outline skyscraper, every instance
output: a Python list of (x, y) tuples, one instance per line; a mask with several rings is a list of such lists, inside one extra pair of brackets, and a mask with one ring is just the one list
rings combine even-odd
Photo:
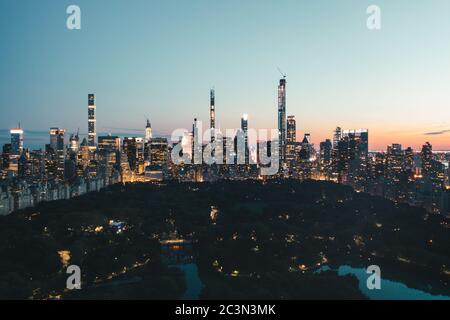
[(138, 155), (136, 138), (134, 137), (128, 138), (130, 137), (125, 137), (123, 140), (122, 149), (123, 152), (126, 156), (128, 161), (129, 167), (129, 169), (133, 172), (137, 170), (138, 164)]
[(421, 153), (422, 167), (422, 171), (424, 175), (428, 175), (432, 170), (432, 161), (433, 157), (432, 152), (432, 145), (428, 142), (426, 142), (422, 147)]
[(50, 148), (47, 152), (47, 164), (51, 173), (49, 178), (52, 179), (56, 178), (62, 180), (64, 179), (64, 164), (65, 160), (64, 147), (64, 142), (65, 130), (60, 128), (50, 128), (50, 145), (49, 143)]
[(192, 130), (192, 163), (195, 164), (201, 164), (203, 160), (202, 145), (201, 130), (198, 125), (197, 118), (195, 118), (193, 123)]
[(152, 138), (152, 129), (149, 119), (147, 119), (147, 122), (145, 132), (145, 143), (148, 143)]
[(151, 165), (158, 165), (164, 167), (168, 166), (168, 142), (166, 138), (155, 138), (151, 140), (150, 151), (150, 161)]
[(295, 152), (296, 148), (296, 123), (295, 116), (292, 115), (287, 117), (287, 132), (286, 153), (286, 160), (291, 166), (295, 160), (296, 156)]
[(50, 128), (49, 135), (50, 133), (50, 147), (56, 152), (60, 151), (64, 151), (64, 142), (65, 130), (60, 128), (58, 128), (52, 127), (54, 128)]
[(337, 149), (338, 144), (342, 136), (342, 129), (340, 127), (336, 127), (335, 131), (334, 129), (333, 138), (332, 147), (333, 149)]
[(248, 135), (248, 115), (244, 113), (241, 119), (241, 128), (244, 139), (245, 160), (245, 164), (249, 164), (249, 154)]
[(284, 75), (283, 79), (280, 79), (278, 90), (278, 130), (279, 154), (281, 165), (286, 164), (286, 80)]
[(93, 94), (89, 94), (88, 97), (88, 145), (91, 149), (95, 148), (96, 144), (95, 145), (96, 135), (96, 116), (95, 114), (96, 110), (95, 99), (95, 95)]
[(296, 140), (296, 123), (295, 116), (292, 115), (287, 117), (287, 142), (295, 142)]
[(19, 155), (22, 153), (23, 149), (23, 130), (20, 128), (10, 129), (11, 141), (11, 151), (13, 155)]
[(69, 147), (72, 152), (77, 153), (79, 149), (80, 145), (79, 136), (78, 131), (76, 135), (72, 134), (70, 137), (69, 142)]
[(211, 138), (211, 142), (214, 142), (215, 136), (215, 91), (216, 90), (212, 89), (210, 91), (210, 120)]
[(326, 139), (326, 140), (320, 143), (320, 152), (319, 161), (321, 168), (321, 170), (326, 171), (331, 162), (332, 143), (330, 139)]
[(368, 129), (360, 129), (358, 130), (344, 130), (341, 139), (338, 143), (338, 166), (339, 182), (352, 184), (352, 186), (356, 188), (361, 181), (365, 180), (367, 175), (368, 163)]

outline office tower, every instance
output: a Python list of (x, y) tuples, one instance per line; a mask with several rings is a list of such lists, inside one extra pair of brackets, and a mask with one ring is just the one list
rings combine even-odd
[(64, 151), (64, 142), (65, 130), (60, 128), (50, 128), (49, 135), (50, 133), (50, 146), (55, 152), (60, 151)]
[(326, 140), (320, 143), (320, 151), (319, 162), (321, 171), (323, 175), (328, 176), (332, 158), (332, 143), (330, 139), (326, 139)]
[(387, 147), (386, 157), (385, 162), (385, 174), (388, 181), (396, 183), (400, 181), (405, 165), (405, 153), (403, 152), (401, 144), (393, 144)]
[(210, 120), (211, 138), (211, 142), (213, 142), (215, 138), (215, 91), (216, 90), (212, 89), (210, 91)]
[(107, 181), (112, 178), (112, 174), (115, 168), (119, 172), (120, 156), (120, 138), (116, 136), (107, 136), (98, 136), (98, 151), (100, 166), (100, 173), (103, 174)]
[(337, 150), (339, 141), (341, 140), (342, 134), (342, 129), (340, 127), (336, 127), (336, 128), (333, 133), (332, 149)]
[(284, 76), (283, 79), (280, 79), (278, 89), (278, 134), (279, 150), (280, 164), (282, 165), (286, 163), (286, 80)]
[(287, 117), (287, 142), (296, 142), (296, 123), (295, 116), (291, 115)]
[(342, 134), (342, 138), (346, 139), (349, 143), (348, 147), (350, 154), (350, 160), (356, 159), (360, 160), (362, 163), (367, 164), (368, 156), (368, 129), (360, 129), (358, 130), (344, 130)]
[(89, 94), (88, 97), (88, 145), (91, 149), (95, 149), (96, 143), (95, 145), (96, 135), (96, 114), (95, 95), (93, 94)]
[(336, 181), (338, 180), (339, 164), (339, 154), (338, 145), (341, 139), (342, 135), (342, 130), (340, 127), (336, 127), (336, 128), (333, 133), (332, 144), (332, 162), (331, 167), (332, 179)]
[(12, 154), (12, 148), (11, 144), (4, 144), (2, 150), (2, 163), (3, 179), (6, 175), (8, 170), (9, 170), (11, 154)]
[(69, 148), (71, 152), (76, 153), (77, 153), (80, 147), (79, 135), (78, 132), (75, 136), (73, 133), (70, 137), (69, 142)]
[(230, 151), (227, 146), (230, 140), (229, 140), (230, 138), (226, 136), (223, 136), (221, 137), (222, 141), (222, 154), (223, 164), (229, 164), (227, 160), (227, 152), (229, 152)]
[(117, 136), (113, 136), (110, 135), (106, 136), (99, 136), (98, 139), (98, 150), (100, 151), (107, 150), (105, 151), (115, 152), (120, 150), (120, 138)]
[(136, 138), (132, 137), (133, 138), (126, 137), (123, 139), (122, 150), (125, 155), (126, 155), (127, 161), (129, 165), (129, 169), (134, 172), (137, 170), (137, 149)]
[(312, 155), (313, 146), (312, 145), (310, 142), (310, 134), (306, 133), (305, 132), (304, 137), (300, 144), (301, 145), (301, 149), (299, 155), (300, 160), (307, 161), (309, 161)]
[(64, 144), (65, 130), (60, 128), (50, 128), (50, 141), (49, 148), (47, 148), (48, 164), (48, 169), (52, 174), (50, 175), (50, 179), (58, 179), (63, 180), (64, 178), (65, 155)]
[(143, 142), (148, 143), (152, 138), (152, 129), (149, 119), (147, 119), (147, 122), (145, 132), (145, 141)]
[(414, 151), (411, 147), (407, 147), (409, 148), (405, 149), (405, 169), (411, 173), (414, 171), (415, 164), (414, 163)]
[(30, 151), (29, 162), (29, 167), (31, 178), (31, 183), (36, 184), (43, 180), (45, 176), (45, 155), (43, 151), (41, 150)]
[(91, 156), (91, 152), (90, 152), (87, 140), (84, 138), (80, 145), (80, 147), (77, 153), (77, 176), (79, 177), (83, 177), (86, 175), (87, 169), (90, 163)]
[(445, 168), (444, 164), (434, 158), (433, 153), (432, 146), (428, 141), (422, 147), (421, 153), (422, 169), (423, 181), (426, 186), (430, 192), (423, 191), (422, 197), (426, 198), (424, 205), (426, 209), (432, 212), (437, 213), (439, 212), (439, 204), (441, 197), (441, 192), (445, 185)]
[(150, 149), (150, 164), (153, 165), (159, 165), (164, 167), (167, 166), (168, 162), (168, 140), (165, 138), (154, 138), (151, 140)]
[(18, 158), (18, 177), (25, 181), (30, 181), (31, 176), (29, 158), (30, 155), (28, 150), (24, 151), (26, 152), (21, 153), (21, 154)]
[(367, 177), (368, 161), (368, 129), (360, 129), (358, 130), (345, 130), (342, 132), (342, 136), (338, 144), (338, 164), (337, 168), (339, 176), (338, 180), (343, 183), (349, 183), (355, 187), (356, 187), (363, 183)]
[(145, 177), (147, 181), (162, 181), (168, 169), (169, 154), (168, 145), (168, 140), (165, 138), (153, 138), (150, 142), (150, 165), (145, 168)]
[(181, 139), (182, 149), (182, 154), (184, 155), (188, 155), (189, 159), (193, 160), (193, 153), (192, 155), (193, 149), (193, 133), (191, 132), (185, 132), (185, 133)]
[(197, 123), (197, 118), (195, 118), (193, 123), (192, 130), (192, 142), (191, 140), (192, 148), (192, 163), (195, 164), (201, 164), (203, 159), (202, 148), (202, 142), (201, 133), (199, 130), (198, 121)]
[(428, 142), (426, 142), (422, 147), (421, 153), (422, 167), (422, 172), (425, 176), (426, 175), (431, 173), (432, 165), (432, 145)]
[(273, 143), (269, 140), (267, 141), (258, 141), (257, 146), (257, 163), (261, 166), (268, 166), (268, 164), (263, 164), (262, 161), (262, 157), (266, 158), (270, 158), (271, 156), (271, 145)]
[(23, 131), (20, 127), (18, 128), (12, 129), (10, 130), (11, 140), (11, 153), (14, 155), (19, 155), (22, 153), (23, 149)]
[(244, 145), (245, 157), (244, 162), (245, 160), (245, 164), (249, 164), (249, 154), (248, 135), (248, 115), (244, 113), (241, 119), (241, 129), (244, 140)]
[(137, 173), (140, 174), (144, 173), (145, 169), (145, 146), (144, 139), (142, 138), (135, 138), (136, 142), (137, 160)]
[(296, 138), (296, 123), (295, 116), (290, 115), (292, 116), (288, 116), (287, 121), (287, 132), (286, 153), (286, 160), (289, 164), (292, 167), (296, 159), (296, 145), (297, 147)]
[(384, 153), (377, 152), (375, 156), (374, 165), (373, 175), (375, 178), (379, 178), (384, 176), (386, 171), (385, 158), (386, 158)]

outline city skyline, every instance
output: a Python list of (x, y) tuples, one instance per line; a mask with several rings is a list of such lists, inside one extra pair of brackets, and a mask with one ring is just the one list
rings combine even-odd
[(303, 300), (450, 300), (450, 118), (450, 45), (448, 41), (450, 1), (370, 0), (165, 0), (75, 0), (1, 0), (0, 5), (0, 36), (4, 44), (0, 54), (0, 300), (158, 300), (164, 312), (176, 317), (279, 316), (289, 314), (282, 303)]
[[(234, 2), (182, 4), (175, 1), (162, 4), (143, 1), (134, 2), (132, 6), (113, 1), (104, 4), (79, 1), (83, 19), (81, 30), (72, 31), (65, 29), (66, 3), (57, 6), (44, 1), (38, 5), (32, 2), (2, 3), (1, 20), (10, 26), (0, 31), (8, 46), (5, 50), (0, 99), (2, 114), (0, 128), (8, 129), (16, 127), (19, 121), (25, 129), (25, 144), (27, 131), (44, 130), (54, 126), (64, 128), (69, 132), (87, 132), (85, 117), (85, 92), (96, 92), (98, 133), (119, 131), (111, 128), (130, 128), (142, 131), (148, 116), (155, 132), (168, 135), (176, 128), (189, 128), (193, 116), (207, 124), (209, 117), (208, 89), (215, 88), (216, 128), (238, 128), (241, 114), (248, 114), (250, 128), (277, 128), (276, 83), (281, 76), (278, 67), (287, 74), (286, 115), (296, 115), (298, 140), (306, 133), (310, 133), (315, 146), (331, 136), (336, 125), (344, 128), (369, 128), (371, 137), (368, 145), (371, 150), (385, 150), (386, 146), (397, 143), (419, 149), (428, 140), (436, 150), (450, 150), (449, 122), (445, 121), (450, 99), (445, 85), (450, 82), (449, 63), (445, 58), (450, 52), (450, 46), (443, 40), (449, 25), (444, 13), (450, 4), (444, 1), (432, 1), (427, 4), (379, 1), (383, 16), (382, 30), (375, 32), (368, 30), (365, 24), (368, 1), (350, 1), (344, 4), (312, 3), (300, 1), (270, 2), (256, 6), (251, 0), (241, 5), (238, 13), (233, 10)], [(124, 12), (135, 18), (124, 25), (119, 18)], [(173, 5), (190, 7), (191, 11), (171, 10)], [(46, 22), (40, 23), (39, 17), (45, 14)], [(411, 51), (410, 41), (418, 45)], [(270, 21), (270, 31), (263, 27)]]

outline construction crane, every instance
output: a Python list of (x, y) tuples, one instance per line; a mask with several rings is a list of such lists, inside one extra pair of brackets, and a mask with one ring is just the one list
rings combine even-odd
[(282, 72), (282, 71), (278, 66), (277, 68), (279, 72), (282, 76), (285, 80), (286, 78), (286, 74)]

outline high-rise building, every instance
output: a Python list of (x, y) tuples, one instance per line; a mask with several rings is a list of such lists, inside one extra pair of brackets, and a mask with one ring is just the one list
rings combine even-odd
[(249, 164), (249, 153), (248, 134), (248, 115), (244, 113), (241, 119), (241, 128), (244, 140), (245, 161), (245, 164)]
[(50, 146), (55, 152), (60, 151), (64, 151), (64, 142), (65, 130), (60, 128), (50, 128), (49, 135), (50, 133)]
[(358, 130), (344, 130), (341, 138), (338, 144), (338, 164), (337, 168), (339, 176), (338, 179), (340, 182), (353, 184), (354, 188), (367, 178), (368, 171), (368, 129), (360, 129)]
[(296, 158), (296, 149), (297, 145), (296, 138), (296, 123), (295, 116), (292, 115), (287, 117), (287, 131), (286, 152), (286, 161), (292, 169), (294, 167)]
[(342, 129), (340, 127), (336, 127), (335, 131), (334, 129), (333, 138), (332, 147), (333, 149), (337, 149), (338, 144), (341, 139), (342, 135)]
[(108, 182), (111, 178), (114, 169), (119, 170), (120, 158), (120, 138), (116, 136), (98, 136), (98, 153), (101, 170), (100, 171)]
[(280, 79), (278, 89), (278, 136), (279, 150), (280, 164), (282, 165), (286, 163), (286, 80), (284, 76), (283, 79)]
[(152, 138), (152, 129), (149, 119), (147, 119), (147, 122), (145, 132), (145, 141), (143, 142), (148, 143)]
[(69, 142), (69, 148), (71, 152), (77, 153), (79, 149), (80, 145), (79, 136), (78, 132), (75, 136), (73, 133), (70, 137)]
[(287, 142), (296, 142), (296, 121), (295, 116), (291, 115), (287, 117)]
[(330, 139), (326, 139), (326, 140), (320, 143), (320, 154), (319, 158), (320, 168), (323, 174), (328, 175), (328, 171), (330, 167), (331, 163), (332, 155), (332, 143)]
[(422, 167), (422, 173), (426, 175), (430, 173), (432, 168), (432, 145), (428, 142), (426, 142), (422, 147), (421, 153)]
[(11, 146), (12, 150), (11, 151), (13, 155), (19, 155), (22, 153), (23, 149), (23, 130), (20, 128), (10, 129), (11, 141)]
[(216, 90), (212, 89), (210, 91), (210, 122), (211, 142), (213, 142), (215, 138), (215, 91)]
[(168, 162), (168, 140), (165, 138), (154, 138), (151, 140), (150, 149), (150, 161), (151, 165), (159, 165), (164, 167), (167, 166)]
[(139, 137), (137, 139), (136, 137), (136, 141), (137, 161), (137, 173), (140, 174), (144, 173), (145, 169), (145, 146), (144, 139)]
[(117, 136), (113, 136), (109, 135), (107, 136), (99, 136), (98, 139), (98, 147), (99, 151), (106, 150), (115, 152), (120, 150), (120, 138)]
[(401, 144), (395, 144), (395, 143), (387, 147), (385, 168), (385, 174), (387, 179), (392, 182), (398, 183), (404, 170), (405, 164), (405, 154), (402, 148)]
[(159, 181), (163, 180), (165, 176), (168, 169), (169, 154), (168, 145), (168, 140), (165, 138), (161, 138), (152, 138), (150, 142), (150, 165), (145, 168), (145, 176), (147, 181)]
[(4, 178), (7, 174), (7, 172), (10, 168), (11, 158), (12, 151), (12, 147), (11, 144), (4, 144), (2, 150), (2, 169), (3, 173), (2, 175)]
[(125, 154), (128, 161), (129, 167), (131, 171), (135, 172), (137, 168), (137, 149), (136, 138), (132, 137), (133, 138), (126, 137), (123, 139), (122, 150), (124, 154)]
[(203, 160), (201, 131), (200, 132), (197, 120), (197, 118), (195, 118), (193, 123), (192, 130), (192, 142), (191, 140), (192, 148), (192, 154), (191, 152), (192, 158), (192, 163), (195, 164), (201, 164)]
[(50, 142), (49, 147), (51, 147), (47, 149), (47, 161), (48, 171), (52, 173), (49, 177), (51, 180), (56, 178), (62, 180), (64, 179), (65, 155), (64, 144), (65, 130), (60, 128), (50, 128)]
[(96, 136), (96, 112), (95, 95), (93, 94), (89, 94), (88, 97), (88, 145), (91, 149), (95, 149), (96, 143), (95, 144)]

